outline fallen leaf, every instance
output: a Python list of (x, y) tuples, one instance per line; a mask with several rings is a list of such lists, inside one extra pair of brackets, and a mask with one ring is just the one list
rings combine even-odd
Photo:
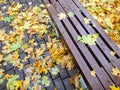
[(46, 87), (50, 85), (50, 82), (48, 77), (47, 76), (43, 76), (42, 79), (42, 84)]
[(113, 56), (115, 56), (116, 53), (114, 51), (110, 51), (110, 54)]
[(112, 74), (116, 76), (120, 77), (120, 69), (117, 67), (113, 68), (112, 69)]
[(14, 51), (20, 48), (21, 46), (22, 45), (18, 42), (14, 43), (12, 43), (12, 45), (10, 47), (11, 50)]
[(65, 19), (66, 18), (66, 14), (64, 13), (60, 13), (59, 15), (58, 13), (59, 20)]
[(13, 18), (13, 16), (8, 16), (10, 17), (6, 17), (2, 20), (4, 20), (4, 22), (11, 22), (11, 21)]
[(90, 19), (86, 18), (83, 18), (83, 19), (85, 23), (86, 24), (90, 24)]
[(111, 85), (113, 86), (109, 86), (111, 90), (120, 90), (120, 87), (116, 87), (115, 85)]
[(59, 72), (60, 71), (56, 65), (54, 68), (53, 66), (50, 70), (50, 71), (52, 75), (57, 75)]
[(70, 11), (66, 14), (70, 17), (73, 17), (74, 15), (74, 13)]
[(93, 70), (94, 71), (90, 71), (91, 76), (97, 77), (96, 76), (96, 72)]

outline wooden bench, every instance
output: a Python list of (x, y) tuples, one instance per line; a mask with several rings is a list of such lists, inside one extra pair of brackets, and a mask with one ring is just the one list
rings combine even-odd
[[(44, 4), (45, 4), (48, 11), (53, 21), (59, 30), (64, 39), (72, 53), (78, 64), (83, 77), (88, 86), (90, 90), (108, 90), (109, 86), (113, 84), (117, 85), (118, 87), (120, 84), (120, 78), (117, 77), (111, 74), (112, 68), (115, 67), (120, 67), (120, 50), (117, 46), (108, 36), (104, 31), (93, 18), (80, 3), (78, 0), (43, 0)], [(87, 45), (81, 42), (78, 42), (77, 40), (77, 36), (80, 35), (95, 34), (93, 33), (98, 33), (99, 35), (96, 45)], [(59, 20), (58, 14), (62, 13), (66, 13), (66, 16), (68, 12), (73, 12), (75, 16), (71, 17), (66, 17), (65, 19)], [(83, 20), (85, 17), (90, 19), (90, 24), (85, 24), (85, 22)], [(93, 69), (96, 73), (96, 77), (92, 76), (91, 75), (90, 73)], [(114, 51), (115, 53), (115, 55), (114, 56), (110, 54), (110, 51)]]

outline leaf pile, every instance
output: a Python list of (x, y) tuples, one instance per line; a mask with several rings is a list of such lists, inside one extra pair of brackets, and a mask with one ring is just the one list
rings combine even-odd
[(119, 16), (120, 12), (120, 7), (119, 0), (79, 0), (83, 5), (90, 13), (97, 21), (108, 34), (116, 43), (116, 44), (120, 45), (120, 14)]

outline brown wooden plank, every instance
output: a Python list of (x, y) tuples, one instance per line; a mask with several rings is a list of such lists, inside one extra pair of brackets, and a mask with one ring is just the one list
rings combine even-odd
[[(102, 40), (99, 36), (98, 41), (97, 41), (98, 46), (100, 47), (101, 50), (102, 50), (102, 53), (105, 53), (106, 56), (108, 57), (108, 59), (112, 62), (112, 61), (114, 66), (118, 66), (119, 68), (120, 64), (118, 64), (118, 62), (120, 63), (120, 61), (119, 60), (117, 60), (117, 58), (115, 56), (112, 56), (110, 53), (111, 50), (107, 46)], [(83, 21), (83, 19), (84, 18), (79, 11), (76, 5), (74, 3), (73, 4), (71, 0), (65, 0), (67, 2), (67, 4), (69, 4), (74, 13), (74, 12), (80, 21), (86, 28), (89, 33), (96, 33), (90, 25), (86, 25)], [(116, 62), (113, 61), (116, 60)], [(83, 32), (83, 31), (82, 31)], [(83, 33), (84, 34), (84, 33)]]
[[(69, 21), (66, 19), (63, 20), (63, 22), (66, 24), (67, 29), (70, 31), (70, 33), (71, 33), (72, 37), (74, 38), (75, 42), (78, 34), (79, 34), (75, 33), (75, 29), (72, 27), (72, 25), (70, 24)], [(101, 82), (103, 83), (106, 83), (102, 85), (107, 89), (108, 89), (108, 85), (111, 85), (112, 82), (111, 79), (107, 75), (104, 75), (104, 79), (100, 79), (101, 77), (98, 76), (99, 79), (102, 80)], [(65, 13), (60, 6), (58, 3), (53, 0), (51, 0), (52, 3), (54, 7), (57, 10), (58, 13), (62, 12)], [(95, 62), (93, 58), (90, 60), (90, 58), (87, 59), (93, 68), (95, 68), (95, 66), (93, 66), (94, 64), (93, 63), (95, 63)], [(66, 3), (63, 0), (60, 0), (61, 5), (64, 5)], [(72, 19), (74, 19), (75, 20), (75, 18), (73, 16)], [(107, 73), (104, 70), (103, 73)], [(64, 9), (67, 7), (63, 6)], [(97, 71), (99, 71), (97, 67)], [(81, 49), (84, 50), (84, 48)], [(96, 63), (96, 65), (99, 65)], [(91, 62), (91, 60), (93, 61)], [(105, 76), (107, 76), (106, 78)], [(77, 25), (77, 22), (76, 22)], [(100, 71), (102, 73), (101, 71)], [(108, 79), (106, 80), (106, 79)], [(81, 46), (80, 47), (81, 47)], [(89, 51), (88, 52), (89, 52)], [(89, 55), (88, 55), (89, 56)], [(93, 60), (92, 59), (93, 59)], [(97, 66), (98, 67), (98, 66)], [(106, 81), (107, 81), (107, 82)], [(108, 81), (109, 81), (109, 82)]]
[[(55, 10), (54, 10), (53, 6), (49, 6), (51, 7), (47, 7), (49, 12), (50, 12), (50, 14), (53, 19), (56, 23), (56, 24), (60, 30), (61, 33), (67, 43), (69, 47), (72, 51), (72, 53), (77, 61), (79, 66), (80, 66), (80, 68), (82, 72), (82, 74), (83, 72), (86, 79), (87, 79), (90, 86), (92, 86), (92, 89), (95, 90), (104, 90), (104, 89), (95, 77), (91, 77), (90, 75), (91, 74), (87, 72), (90, 72), (89, 68), (87, 67), (85, 62), (84, 61), (82, 57), (79, 53), (77, 49), (74, 45), (74, 44), (68, 35), (68, 34), (65, 29), (62, 25), (62, 24), (59, 20)], [(45, 4), (50, 4), (47, 0), (43, 0)]]
[(91, 23), (96, 25), (96, 28), (100, 35), (101, 34), (104, 38), (105, 40), (109, 45), (117, 54), (120, 58), (120, 48), (115, 44), (116, 43), (112, 41), (109, 37), (99, 25), (88, 12), (80, 3), (78, 0), (71, 0), (75, 2), (75, 3), (82, 11), (87, 17), (88, 18), (92, 19), (91, 20)]

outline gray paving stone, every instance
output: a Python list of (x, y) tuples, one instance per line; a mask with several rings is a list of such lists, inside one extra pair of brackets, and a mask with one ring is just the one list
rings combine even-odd
[(6, 73), (12, 75), (10, 74), (15, 74), (15, 72), (14, 68), (11, 68), (11, 69), (6, 72)]
[(29, 39), (27, 35), (26, 33), (24, 36), (23, 42), (24, 40), (24, 44), (25, 43), (29, 41)]
[(3, 27), (4, 25), (3, 21), (0, 21), (0, 27)]
[(20, 3), (25, 4), (27, 2), (24, 0), (20, 0)]
[(65, 90), (65, 89), (62, 83), (60, 78), (58, 78), (54, 80), (55, 84), (55, 86), (59, 87), (58, 88), (58, 90)]
[(15, 2), (20, 3), (20, 0), (15, 0)]
[(65, 90), (74, 90), (74, 88), (71, 84), (70, 86), (69, 78), (67, 78), (63, 80), (65, 86)]
[(51, 79), (50, 77), (49, 81), (50, 79), (50, 84), (47, 88), (47, 90), (54, 90), (54, 85), (52, 80)]
[(21, 80), (25, 79), (24, 75), (23, 70), (21, 70), (15, 69), (15, 74), (19, 75), (19, 80)]
[(65, 78), (69, 76), (68, 75), (65, 69), (66, 68), (60, 68), (60, 73), (59, 71), (61, 78)]
[(35, 63), (35, 60), (31, 58), (29, 58), (29, 63), (31, 64)]
[(14, 67), (13, 66), (11, 63), (8, 63), (6, 67), (6, 70), (8, 70)]

